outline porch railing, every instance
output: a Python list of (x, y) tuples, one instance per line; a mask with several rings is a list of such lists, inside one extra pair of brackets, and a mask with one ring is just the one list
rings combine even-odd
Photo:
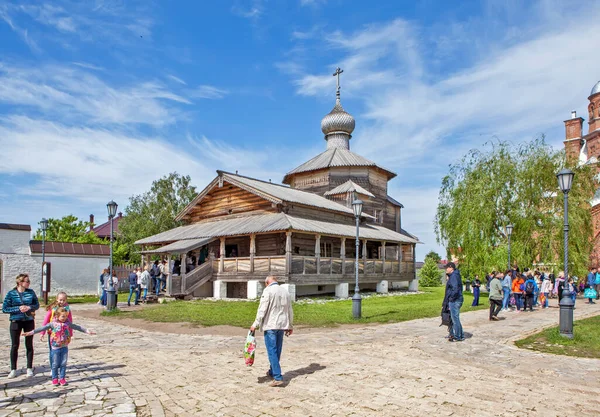
[[(355, 274), (355, 260), (350, 258), (345, 259), (328, 257), (321, 257), (319, 260), (319, 268), (317, 271), (317, 258), (313, 256), (292, 256), (291, 274)], [(359, 259), (358, 266), (359, 274), (381, 274), (385, 273), (389, 274), (410, 273), (414, 273), (414, 263), (394, 260), (372, 259), (363, 260)]]
[(225, 258), (223, 261), (223, 273), (251, 273), (252, 271), (257, 272), (271, 272), (286, 273), (286, 259), (285, 255), (278, 255), (276, 256), (254, 256), (253, 270), (252, 267), (252, 261), (250, 257)]

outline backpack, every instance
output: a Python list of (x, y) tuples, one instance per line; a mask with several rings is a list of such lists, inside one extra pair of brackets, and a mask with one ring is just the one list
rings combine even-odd
[(146, 273), (142, 273), (141, 280), (141, 285), (145, 285), (144, 286), (148, 285), (148, 275)]
[(153, 265), (150, 271), (150, 274), (153, 279), (157, 274), (157, 269), (158, 269), (156, 265)]
[(528, 281), (525, 285), (525, 293), (529, 295), (534, 294), (534, 283), (530, 281)]

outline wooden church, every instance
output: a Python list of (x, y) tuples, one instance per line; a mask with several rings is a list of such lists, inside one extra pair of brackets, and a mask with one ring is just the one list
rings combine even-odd
[(387, 184), (397, 174), (351, 151), (350, 141), (356, 120), (340, 105), (339, 68), (335, 74), (338, 78), (335, 107), (321, 121), (327, 150), (285, 174), (282, 185), (221, 171), (176, 218), (186, 225), (137, 241), (145, 258), (160, 255), (169, 259), (178, 258), (178, 266), (168, 279), (167, 292), (171, 294), (221, 298), (255, 298), (260, 296), (265, 276), (274, 274), (293, 296), (333, 293), (342, 298), (347, 298), (355, 283), (356, 221), (351, 204), (357, 198), (363, 202), (359, 231), (359, 284), (361, 289), (375, 289), (380, 292), (387, 292), (388, 288), (405, 287), (416, 290), (415, 247), (419, 239), (402, 229), (402, 205), (388, 194)]

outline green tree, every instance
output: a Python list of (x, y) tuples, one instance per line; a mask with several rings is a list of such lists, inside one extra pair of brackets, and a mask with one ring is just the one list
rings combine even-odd
[(437, 263), (434, 258), (430, 257), (426, 257), (423, 267), (418, 271), (419, 282), (419, 286), (426, 287), (432, 287), (441, 286), (442, 284), (441, 278), (442, 278), (444, 271), (440, 270)]
[(436, 263), (439, 263), (441, 260), (442, 259), (440, 255), (436, 252), (432, 250), (425, 255), (425, 260), (427, 260), (429, 258), (433, 259)]
[[(469, 276), (507, 267), (507, 244), (506, 225), (513, 224), (514, 228), (511, 238), (511, 258), (522, 267), (530, 267), (533, 263), (554, 264), (562, 270), (563, 248), (563, 195), (558, 188), (556, 173), (566, 164), (564, 151), (557, 151), (547, 145), (543, 137), (517, 145), (496, 141), (485, 144), (482, 150), (476, 149), (470, 151), (456, 164), (450, 166), (450, 172), (442, 180), (435, 222), (436, 239), (448, 248), (448, 255), (458, 256), (462, 272)], [(570, 168), (576, 173), (570, 194), (569, 217), (570, 226), (569, 245), (570, 273), (583, 274), (588, 266), (591, 249), (592, 230), (589, 203), (595, 188), (592, 167), (585, 165)]]
[[(89, 231), (90, 229), (90, 222), (79, 220), (75, 215), (68, 215), (59, 219), (49, 218), (45, 239), (48, 241), (53, 241), (77, 243), (84, 243), (107, 244), (107, 242), (100, 238), (94, 233)], [(42, 230), (39, 228), (34, 236), (34, 240), (42, 240)]]
[(119, 250), (120, 256), (132, 263), (139, 263), (141, 259), (138, 246), (133, 245), (135, 241), (179, 226), (184, 223), (175, 221), (176, 215), (192, 201), (197, 194), (196, 188), (190, 185), (191, 180), (190, 176), (182, 176), (176, 173), (172, 173), (153, 182), (150, 190), (142, 194), (130, 197), (129, 204), (124, 213), (124, 217), (119, 224), (119, 245), (124, 245)]

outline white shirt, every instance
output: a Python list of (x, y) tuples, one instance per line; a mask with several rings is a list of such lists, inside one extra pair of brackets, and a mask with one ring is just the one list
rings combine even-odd
[(293, 328), (293, 310), (290, 296), (287, 290), (279, 286), (277, 282), (273, 282), (263, 291), (255, 320), (252, 327), (260, 328), (264, 331), (269, 330), (289, 330)]

